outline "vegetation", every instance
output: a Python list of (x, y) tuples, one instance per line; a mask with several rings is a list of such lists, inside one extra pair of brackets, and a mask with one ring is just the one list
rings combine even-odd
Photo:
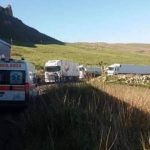
[(145, 44), (146, 48), (143, 48), (143, 52), (139, 52), (142, 48), (141, 47), (137, 48), (137, 46), (132, 45), (125, 46), (127, 45), (122, 45), (120, 49), (119, 49), (116, 44), (116, 48), (114, 45), (110, 46), (103, 44), (93, 44), (81, 43), (79, 44), (78, 43), (74, 44), (56, 45), (51, 44), (47, 45), (35, 45), (35, 47), (15, 46), (15, 44), (12, 48), (12, 54), (14, 58), (18, 58), (23, 57), (28, 60), (32, 62), (39, 68), (43, 68), (44, 65), (47, 60), (54, 59), (65, 59), (74, 61), (83, 64), (97, 65), (101, 64), (101, 62), (105, 65), (107, 64), (118, 63), (145, 64), (150, 65), (150, 52), (147, 47), (149, 47), (150, 49), (150, 45), (146, 46)]
[[(129, 89), (125, 86), (121, 87), (118, 85), (106, 85), (101, 83), (96, 80), (87, 82), (89, 83), (80, 83), (69, 85), (63, 85), (51, 87), (46, 87), (46, 91), (35, 101), (32, 101), (28, 109), (20, 115), (18, 123), (16, 123), (15, 119), (10, 118), (11, 128), (15, 130), (14, 137), (10, 137), (12, 141), (17, 138), (20, 142), (14, 146), (18, 147), (23, 150), (50, 150), (48, 149), (57, 150), (63, 149), (66, 150), (114, 150), (143, 150), (150, 149), (149, 143), (150, 119), (149, 110), (148, 106), (150, 106), (149, 97), (149, 91), (143, 88), (139, 89), (133, 87)], [(17, 137), (15, 133), (21, 133), (17, 135)]]
[(111, 83), (118, 84), (133, 86), (137, 86), (150, 88), (150, 76), (148, 75), (116, 75), (110, 76), (102, 75), (104, 76), (100, 76), (99, 79), (100, 80), (107, 82), (105, 83), (109, 83), (113, 84)]

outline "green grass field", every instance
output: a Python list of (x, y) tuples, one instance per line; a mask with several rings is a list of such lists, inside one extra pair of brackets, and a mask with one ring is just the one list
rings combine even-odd
[(74, 43), (76, 44), (56, 45), (35, 45), (35, 47), (29, 47), (12, 45), (12, 54), (13, 58), (19, 58), (23, 57), (36, 65), (37, 68), (43, 68), (44, 65), (46, 61), (53, 59), (62, 59), (69, 60), (77, 62), (81, 64), (97, 65), (101, 62), (105, 63), (106, 64), (118, 63), (139, 64), (143, 64), (150, 65), (150, 45), (146, 44), (107, 44), (99, 43), (95, 44), (85, 43)]

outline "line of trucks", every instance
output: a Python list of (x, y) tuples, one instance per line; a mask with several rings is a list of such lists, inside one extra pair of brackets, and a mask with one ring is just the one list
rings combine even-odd
[[(45, 81), (46, 83), (50, 82), (54, 82), (69, 81), (69, 80), (72, 81), (72, 80), (76, 81), (79, 79), (84, 79), (86, 78), (99, 76), (102, 74), (102, 70), (100, 67), (94, 66), (90, 66), (80, 65), (76, 63), (71, 62), (62, 60), (49, 60), (45, 65)], [(105, 73), (108, 75), (128, 74), (146, 75), (150, 75), (150, 66), (143, 65), (127, 64), (112, 64), (105, 69)]]
[(83, 79), (89, 77), (93, 77), (101, 75), (101, 68), (96, 66), (88, 66), (80, 65), (77, 63), (69, 61), (63, 60), (49, 60), (49, 61), (45, 63), (44, 69), (45, 81), (46, 83), (55, 82), (59, 82), (74, 81), (78, 81), (79, 79)]
[[(11, 59), (11, 45), (1, 40), (0, 41), (0, 104), (2, 105), (6, 105), (10, 104), (15, 106), (16, 105), (24, 105), (22, 106), (28, 105), (28, 104), (31, 99), (35, 99), (38, 95), (37, 84), (38, 82), (37, 77), (37, 73), (34, 65), (31, 63), (23, 59), (19, 60), (13, 59)], [(47, 83), (61, 83), (71, 81), (76, 81), (81, 80), (87, 78), (99, 76), (102, 74), (102, 70), (100, 67), (96, 66), (91, 66), (81, 65), (77, 63), (65, 60), (50, 60), (45, 63), (44, 68), (44, 82)], [(105, 71), (107, 75), (126, 74), (133, 74), (150, 75), (150, 66), (135, 65), (123, 64), (113, 64), (109, 66), (108, 66)]]

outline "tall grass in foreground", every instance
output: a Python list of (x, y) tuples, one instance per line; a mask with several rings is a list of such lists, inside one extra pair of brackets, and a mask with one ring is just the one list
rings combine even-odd
[(133, 107), (135, 107), (145, 112), (146, 112), (150, 113), (150, 88), (137, 86), (133, 86), (117, 84), (108, 84), (104, 82), (102, 82), (102, 78), (96, 78), (89, 81), (88, 84), (90, 84), (96, 88), (100, 89), (100, 90), (105, 92), (115, 97), (120, 100), (125, 102), (129, 104)]
[[(69, 85), (54, 87), (47, 88), (47, 92), (39, 97), (39, 99), (33, 102), (27, 110), (21, 116), (21, 121), (22, 125), (23, 133), (22, 139), (23, 143), (22, 145), (24, 150), (143, 150), (150, 149), (148, 141), (149, 140), (150, 122), (150, 118), (149, 113), (142, 111), (120, 99), (114, 97), (99, 88), (94, 87), (90, 85), (80, 83), (80, 84)], [(130, 97), (134, 96), (131, 93)]]

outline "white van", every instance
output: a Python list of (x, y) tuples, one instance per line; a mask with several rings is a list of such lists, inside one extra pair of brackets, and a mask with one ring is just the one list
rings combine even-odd
[(20, 60), (6, 59), (8, 60), (1, 59), (0, 62), (0, 104), (3, 105), (27, 105), (29, 101), (33, 98), (35, 98), (38, 94), (37, 87), (36, 89), (37, 84), (36, 77), (36, 71), (34, 65), (24, 60)]

